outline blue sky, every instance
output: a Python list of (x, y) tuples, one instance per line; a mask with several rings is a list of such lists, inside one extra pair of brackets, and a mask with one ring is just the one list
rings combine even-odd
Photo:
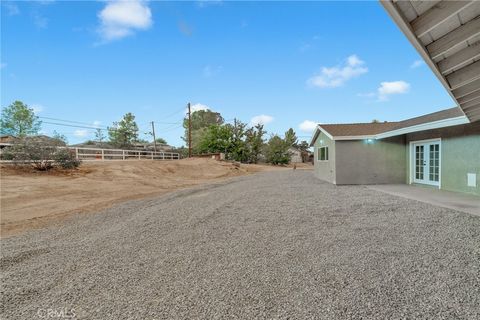
[[(269, 133), (282, 133), (292, 126), (303, 139), (308, 140), (313, 123), (369, 122), (373, 119), (393, 121), (452, 107), (454, 103), (436, 78), (404, 36), (394, 24), (378, 2), (239, 2), (219, 1), (211, 2), (69, 1), (1, 2), (1, 106), (6, 106), (14, 100), (20, 100), (34, 107), (42, 117), (81, 122), (93, 126), (107, 126), (127, 112), (135, 113), (142, 133), (149, 131), (149, 121), (155, 121), (157, 134), (176, 146), (182, 145), (180, 124), (186, 103), (190, 101), (197, 108), (207, 107), (220, 113), (228, 120), (236, 118), (248, 123), (263, 121)], [(44, 124), (43, 131), (49, 135), (54, 130), (66, 134), (71, 144), (93, 138), (93, 130)], [(45, 122), (60, 122), (43, 118)]]

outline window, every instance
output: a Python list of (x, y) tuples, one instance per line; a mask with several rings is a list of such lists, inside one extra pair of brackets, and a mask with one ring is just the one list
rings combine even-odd
[(320, 161), (328, 161), (328, 147), (320, 147), (319, 149), (318, 147), (317, 159)]

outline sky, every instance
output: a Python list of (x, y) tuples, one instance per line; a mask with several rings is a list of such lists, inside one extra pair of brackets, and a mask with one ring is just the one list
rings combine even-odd
[(187, 103), (191, 102), (194, 110), (206, 108), (219, 112), (230, 123), (236, 118), (251, 125), (261, 122), (270, 134), (283, 133), (292, 126), (302, 140), (309, 140), (316, 123), (340, 123), (400, 120), (452, 107), (454, 102), (422, 59), (377, 1), (333, 2), (265, 2), (202, 1), (184, 2), (136, 1), (61, 1), (45, 0), (36, 2), (16, 1), (1, 1), (1, 106), (5, 107), (16, 100), (22, 101), (34, 109), (43, 122), (42, 133), (51, 135), (54, 130), (65, 135), (72, 144), (94, 138), (94, 127), (105, 128), (128, 112), (135, 114), (142, 138), (150, 139), (150, 122), (154, 121), (157, 136), (176, 146), (181, 146), (183, 131), (181, 124)]

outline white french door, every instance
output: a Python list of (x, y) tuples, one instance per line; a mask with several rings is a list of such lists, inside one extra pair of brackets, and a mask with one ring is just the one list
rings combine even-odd
[(411, 151), (413, 156), (412, 173), (412, 182), (417, 183), (438, 186), (440, 185), (440, 170), (441, 160), (440, 158), (441, 154), (440, 150), (441, 144), (440, 140), (429, 140), (431, 141), (413, 142)]

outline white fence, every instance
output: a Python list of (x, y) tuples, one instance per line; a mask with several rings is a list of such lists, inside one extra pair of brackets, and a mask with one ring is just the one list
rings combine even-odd
[[(180, 154), (178, 153), (169, 152), (136, 150), (110, 149), (91, 148), (75, 147), (58, 147), (61, 148), (66, 148), (70, 150), (75, 154), (76, 158), (84, 161), (121, 160), (138, 160), (142, 159), (159, 160), (176, 160), (180, 159)], [(7, 143), (0, 143), (0, 148), (6, 147), (12, 145)], [(8, 160), (1, 160), (1, 162), (11, 162)]]
[(134, 150), (112, 149), (83, 148), (73, 148), (69, 147), (70, 150), (74, 151), (77, 159), (84, 160), (131, 160), (140, 159), (163, 160), (177, 160), (181, 158), (179, 153), (152, 151)]

